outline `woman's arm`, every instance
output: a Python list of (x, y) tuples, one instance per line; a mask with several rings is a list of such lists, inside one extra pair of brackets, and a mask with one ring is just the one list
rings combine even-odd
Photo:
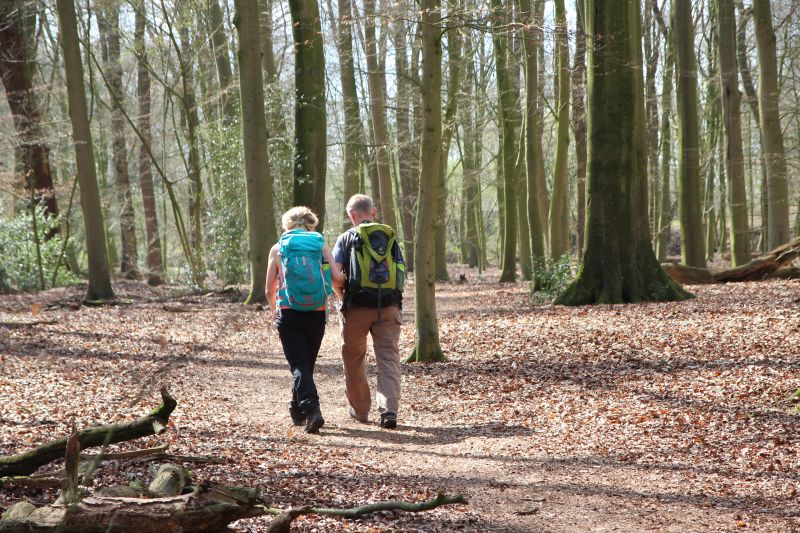
[(277, 285), (278, 267), (279, 256), (278, 252), (279, 248), (277, 243), (270, 250), (268, 263), (266, 285), (266, 295), (271, 310), (275, 311)]
[(341, 299), (342, 297), (342, 291), (339, 289), (344, 287), (344, 275), (340, 265), (335, 262), (330, 249), (326, 243), (323, 248), (323, 256), (326, 262), (329, 264), (333, 289)]

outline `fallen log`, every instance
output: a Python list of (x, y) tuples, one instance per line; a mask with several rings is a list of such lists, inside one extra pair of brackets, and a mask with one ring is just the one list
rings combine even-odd
[(698, 284), (721, 283), (752, 281), (758, 281), (775, 277), (783, 277), (790, 273), (783, 272), (784, 268), (789, 265), (800, 256), (800, 239), (796, 239), (777, 248), (741, 266), (729, 269), (714, 271), (709, 269), (692, 267), (671, 263), (662, 264), (662, 268), (676, 281), (682, 284)]
[(135, 531), (143, 533), (170, 531), (188, 531), (199, 532), (222, 531), (231, 523), (241, 519), (269, 515), (276, 517), (268, 528), (268, 533), (288, 533), (292, 521), (300, 515), (319, 514), (354, 519), (379, 511), (395, 510), (411, 512), (427, 511), (445, 505), (467, 503), (464, 497), (439, 494), (436, 498), (418, 503), (399, 501), (380, 502), (348, 509), (338, 509), (306, 507), (287, 509), (272, 508), (264, 505), (257, 490), (245, 487), (231, 487), (205, 483), (193, 487), (190, 493), (172, 497), (150, 498), (111, 497), (94, 495), (85, 497), (78, 503), (71, 506), (47, 505), (38, 507), (28, 502), (20, 502), (9, 508), (0, 521), (0, 533), (19, 533), (59, 531), (104, 532), (120, 532)]
[[(166, 389), (161, 388), (162, 404), (150, 413), (135, 420), (104, 426), (98, 426), (80, 431), (78, 437), (81, 449), (107, 445), (161, 433), (166, 430), (170, 415), (177, 405), (175, 400), (170, 396)], [(68, 438), (62, 438), (44, 444), (36, 448), (18, 454), (0, 457), (0, 477), (19, 476), (25, 476), (34, 473), (39, 467), (64, 457)]]

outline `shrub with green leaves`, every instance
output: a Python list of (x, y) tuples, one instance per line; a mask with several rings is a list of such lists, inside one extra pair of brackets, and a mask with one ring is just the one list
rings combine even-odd
[(566, 290), (569, 285), (574, 279), (571, 257), (568, 253), (556, 260), (539, 260), (534, 263), (534, 282), (531, 286), (531, 290), (532, 298), (535, 303), (549, 303)]
[[(4, 220), (0, 225), (0, 288), (0, 292), (12, 289), (30, 291), (53, 287), (53, 273), (56, 272), (54, 287), (75, 283), (78, 279), (62, 264), (58, 262), (64, 260), (61, 256), (64, 243), (62, 236), (58, 233), (47, 240), (47, 235), (60, 226), (57, 219), (46, 213), (44, 206), (40, 205), (34, 211), (39, 244), (39, 254), (37, 250), (32, 213), (28, 211), (22, 211), (9, 220)], [(41, 272), (39, 266), (38, 255), (41, 255)]]

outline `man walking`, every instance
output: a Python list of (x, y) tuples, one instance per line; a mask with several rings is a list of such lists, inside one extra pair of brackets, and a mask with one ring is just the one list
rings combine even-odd
[(344, 280), (334, 287), (342, 301), (341, 333), (342, 339), (342, 354), (350, 416), (361, 422), (368, 423), (371, 400), (365, 365), (367, 335), (371, 333), (376, 360), (377, 374), (376, 401), (380, 415), (380, 426), (387, 429), (396, 429), (401, 387), (401, 371), (398, 345), (401, 322), (402, 291), (406, 267), (392, 227), (374, 222), (378, 212), (369, 196), (358, 194), (350, 198), (347, 205), (347, 213), (354, 227), (339, 236), (333, 250), (333, 260), (344, 272)]

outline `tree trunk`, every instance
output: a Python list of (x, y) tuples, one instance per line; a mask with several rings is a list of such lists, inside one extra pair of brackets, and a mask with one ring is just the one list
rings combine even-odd
[[(353, 47), (352, 28), (353, 20), (351, 6), (351, 0), (338, 0), (338, 23), (337, 46), (340, 70), (340, 80), (342, 88), (344, 123), (344, 151), (343, 196), (345, 202), (353, 195), (359, 192), (359, 177), (363, 163), (361, 156), (362, 147), (360, 146), (363, 136), (363, 126), (360, 115), (353, 56)], [(342, 213), (342, 227), (344, 231), (350, 226), (350, 221), (346, 213)], [(411, 262), (414, 258), (406, 256), (407, 261)], [(406, 225), (402, 234), (406, 234)], [(410, 238), (410, 229), (408, 233)]]
[(419, 154), (414, 152), (410, 119), (412, 87), (408, 63), (406, 39), (407, 27), (403, 19), (393, 21), (395, 53), (395, 65), (397, 89), (395, 117), (397, 131), (398, 161), (401, 196), (400, 206), (403, 229), (402, 233), (405, 253), (407, 264), (413, 266), (414, 238), (413, 240), (417, 192), (414, 176), (415, 169), (414, 160), (419, 158)]
[(417, 330), (415, 348), (409, 360), (418, 362), (445, 359), (440, 345), (435, 296), (435, 219), (438, 215), (441, 181), (442, 121), (441, 86), (442, 80), (441, 53), (441, 8), (439, 0), (421, 0), (422, 60), (423, 71), (421, 83), (423, 115), (418, 205), (415, 233), (415, 321)]
[(515, 139), (514, 109), (515, 104), (512, 85), (508, 69), (508, 38), (503, 35), (507, 32), (508, 14), (509, 8), (502, 5), (501, 0), (491, 0), (492, 16), (492, 36), (496, 68), (502, 153), (499, 159), (502, 166), (502, 180), (498, 180), (502, 187), (503, 234), (502, 243), (503, 250), (500, 282), (516, 282), (516, 258), (517, 212), (515, 193), (515, 167), (517, 156), (517, 149)]
[(322, 231), (325, 218), (325, 196), (327, 153), (327, 122), (325, 86), (325, 61), (323, 47), (323, 37), (317, 0), (290, 0), (295, 60), (295, 146), (294, 169), (294, 204), (309, 206), (317, 215), (320, 221), (318, 231)]
[[(768, 200), (766, 192), (767, 174), (766, 165), (764, 159), (764, 145), (763, 136), (760, 126), (760, 113), (758, 97), (753, 81), (748, 59), (746, 33), (748, 14), (741, 0), (735, 0), (740, 16), (740, 21), (737, 27), (737, 59), (738, 67), (745, 93), (745, 99), (751, 109), (752, 115), (758, 125), (757, 129), (759, 137), (759, 145), (758, 159), (761, 176), (760, 184), (761, 196), (760, 208), (761, 216), (759, 248), (761, 252), (766, 252), (768, 248), (768, 229), (767, 225), (768, 215)], [(752, 181), (752, 174), (750, 180)]]
[[(525, 59), (525, 117), (524, 124), (527, 189), (526, 205), (528, 222), (530, 229), (530, 239), (531, 259), (535, 265), (541, 265), (545, 259), (545, 239), (547, 214), (542, 212), (544, 203), (540, 195), (545, 178), (544, 171), (544, 160), (540, 135), (539, 114), (538, 49), (541, 44), (538, 38), (535, 13), (532, 9), (530, 0), (520, 0), (520, 9), (523, 20), (523, 32)], [(582, 0), (575, 0), (580, 4)]]
[(272, 193), (272, 180), (270, 175), (261, 58), (261, 40), (258, 13), (258, 0), (237, 0), (235, 22), (239, 37), (239, 50), (238, 54), (241, 100), (242, 131), (244, 155), (244, 169), (246, 188), (250, 277), (250, 292), (245, 303), (258, 303), (266, 301), (265, 287), (268, 257), (271, 244), (277, 240)]
[(551, 260), (557, 260), (570, 252), (569, 236), (568, 159), (569, 137), (569, 105), (570, 75), (568, 33), (564, 3), (564, 0), (555, 0), (556, 16), (556, 46), (558, 58), (558, 86), (556, 151), (549, 219), (550, 223), (549, 230), (550, 254)]
[(115, 298), (110, 276), (103, 218), (101, 208), (84, 87), (83, 69), (81, 62), (75, 10), (73, 0), (57, 0), (57, 7), (66, 80), (70, 119), (72, 126), (72, 134), (76, 156), (76, 170), (80, 186), (81, 207), (84, 219), (86, 244), (89, 267), (89, 276), (86, 300), (99, 300)]
[(662, 113), (660, 142), (661, 156), (661, 171), (660, 204), (656, 235), (656, 254), (659, 262), (665, 261), (667, 256), (667, 250), (671, 234), (672, 217), (671, 178), (672, 145), (671, 124), (673, 80), (674, 76), (674, 55), (671, 43), (671, 31), (664, 36), (666, 43), (665, 71), (662, 82)]
[(207, 0), (208, 29), (212, 48), (214, 53), (222, 114), (224, 123), (229, 126), (238, 119), (238, 99), (235, 86), (232, 84), (233, 78), (223, 14), (218, 0)]
[(772, 23), (770, 0), (753, 0), (752, 5), (759, 61), (759, 79), (758, 96), (761, 116), (760, 124), (761, 128), (767, 177), (768, 217), (768, 237), (769, 248), (774, 248), (790, 240), (788, 178), (784, 146), (779, 114), (779, 92), (776, 53), (776, 39)]
[(609, 2), (605, 0), (587, 0), (586, 22), (588, 61), (588, 84), (589, 166), (587, 180), (587, 237), (583, 263), (577, 278), (556, 303), (575, 305), (598, 303), (681, 300), (690, 297), (659, 266), (651, 246), (648, 226), (646, 165), (647, 167), (641, 46), (640, 7), (638, 0), (627, 2)]
[(376, 16), (374, 0), (364, 0), (364, 11), (365, 51), (370, 100), (370, 114), (372, 121), (373, 142), (374, 146), (380, 195), (380, 217), (385, 223), (394, 228), (397, 223), (394, 206), (394, 197), (392, 189), (389, 142), (386, 112), (386, 102), (384, 93), (385, 71), (380, 70), (375, 33), (375, 22)]
[(198, 136), (199, 120), (194, 89), (194, 56), (187, 26), (183, 25), (179, 28), (181, 58), (180, 63), (183, 93), (181, 100), (183, 113), (185, 120), (185, 131), (189, 147), (189, 151), (187, 160), (189, 177), (189, 216), (191, 229), (189, 233), (193, 259), (194, 283), (199, 284), (204, 276), (202, 236), (202, 211), (204, 194), (201, 176)]
[[(575, 54), (572, 89), (573, 127), (575, 142), (577, 200), (577, 252), (578, 260), (582, 260), (585, 232), (585, 185), (587, 162), (586, 113), (585, 94), (586, 90), (585, 81), (586, 72), (585, 57), (586, 50), (584, 4), (583, 0), (575, 0), (576, 11)], [(657, 106), (654, 105), (657, 123)]]
[(446, 183), (449, 167), (448, 163), (451, 142), (456, 126), (456, 115), (458, 106), (461, 81), (461, 54), (462, 42), (456, 22), (456, 18), (458, 11), (458, 0), (448, 0), (448, 7), (447, 39), (448, 67), (447, 95), (442, 137), (441, 170), (440, 178), (442, 182), (440, 188), (442, 195), (436, 224), (435, 259), (436, 281), (449, 281), (446, 256), (447, 233), (446, 229), (447, 213), (447, 199), (448, 193)]
[(141, 137), (138, 158), (140, 187), (142, 195), (145, 220), (146, 242), (146, 259), (150, 280), (160, 279), (163, 266), (155, 195), (149, 150), (152, 144), (152, 138), (150, 118), (150, 78), (145, 40), (145, 27), (146, 23), (144, 1), (140, 0), (135, 3), (135, 25), (134, 46), (137, 58), (137, 92), (139, 108), (139, 118), (138, 127)]
[(26, 35), (26, 26), (24, 22), (25, 16), (35, 16), (35, 13), (24, 0), (6, 0), (0, 7), (0, 77), (5, 88), (8, 103), (17, 133), (19, 148), (17, 152), (26, 189), (31, 192), (35, 203), (43, 203), (46, 212), (54, 216), (58, 216), (58, 211), (49, 159), (49, 147), (44, 143), (39, 104), (32, 86), (32, 76), (36, 57), (27, 57), (32, 53), (27, 43), (30, 37)]
[(124, 94), (122, 83), (122, 70), (120, 58), (119, 4), (113, 2), (98, 9), (98, 28), (105, 36), (103, 54), (110, 100), (112, 145), (115, 190), (120, 218), (121, 251), (120, 262), (120, 271), (129, 278), (134, 279), (138, 278), (138, 257), (135, 220), (128, 168), (128, 154), (125, 136), (125, 118), (123, 114)]
[(705, 267), (705, 255), (702, 216), (702, 199), (699, 158), (699, 137), (697, 91), (697, 63), (694, 48), (694, 31), (690, 0), (673, 0), (673, 26), (677, 73), (678, 138), (679, 148), (678, 183), (682, 262), (688, 266)]
[(692, 284), (721, 283), (751, 281), (758, 281), (766, 279), (782, 277), (787, 270), (790, 277), (796, 275), (797, 269), (785, 268), (800, 256), (800, 239), (796, 239), (780, 246), (768, 253), (737, 267), (720, 271), (713, 271), (703, 268), (694, 268), (676, 264), (667, 264), (663, 265), (666, 272), (679, 283)]
[(744, 169), (740, 105), (741, 97), (739, 91), (736, 58), (736, 25), (733, 0), (717, 0), (719, 69), (722, 98), (722, 112), (725, 135), (725, 161), (729, 185), (730, 232), (731, 250), (731, 263), (734, 268), (750, 261), (750, 239), (747, 215), (747, 202)]

